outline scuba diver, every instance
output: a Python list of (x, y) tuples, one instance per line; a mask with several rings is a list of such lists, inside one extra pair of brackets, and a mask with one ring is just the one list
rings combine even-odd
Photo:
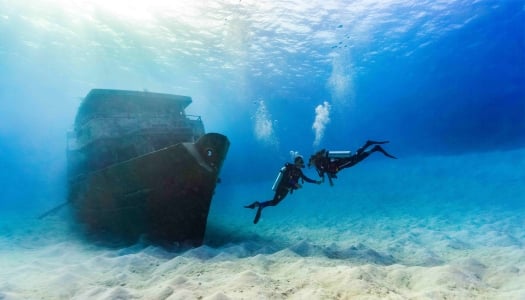
[(243, 207), (252, 209), (257, 208), (257, 211), (253, 223), (257, 224), (261, 215), (262, 209), (268, 206), (275, 206), (285, 198), (289, 192), (293, 194), (293, 191), (302, 187), (298, 180), (301, 179), (303, 184), (305, 182), (312, 183), (321, 184), (322, 181), (313, 180), (304, 175), (301, 169), (305, 167), (304, 161), (302, 156), (299, 155), (294, 158), (294, 164), (289, 163), (285, 163), (284, 167), (282, 167), (278, 176), (272, 188), (275, 192), (274, 199), (263, 202), (257, 201)]
[[(313, 165), (324, 182), (324, 174), (327, 174), (330, 185), (333, 186), (332, 178), (337, 178), (336, 174), (342, 169), (352, 167), (366, 158), (372, 153), (378, 151), (382, 153), (386, 156), (393, 159), (397, 159), (396, 157), (386, 152), (380, 145), (390, 142), (388, 141), (374, 141), (368, 140), (364, 145), (357, 150), (355, 154), (352, 154), (351, 151), (327, 151), (325, 148), (319, 151), (310, 157), (308, 165), (309, 167)], [(371, 150), (365, 151), (370, 145), (375, 145)]]

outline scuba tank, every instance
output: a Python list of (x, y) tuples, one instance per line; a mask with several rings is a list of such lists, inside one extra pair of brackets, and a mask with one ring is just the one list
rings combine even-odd
[(286, 168), (284, 165), (280, 170), (276, 178), (272, 187), (272, 190), (275, 191), (282, 180), (284, 174), (286, 170)]
[(326, 155), (329, 158), (347, 158), (351, 156), (352, 154), (352, 152), (350, 151), (328, 151)]

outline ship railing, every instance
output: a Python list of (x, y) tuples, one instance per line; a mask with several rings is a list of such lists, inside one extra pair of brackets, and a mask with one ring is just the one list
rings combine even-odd
[(191, 120), (197, 121), (201, 121), (202, 122), (201, 116), (195, 115), (187, 115), (185, 116)]
[(201, 116), (172, 113), (166, 114), (150, 114), (124, 113), (120, 113), (104, 114), (101, 113), (93, 115), (89, 118), (85, 120), (79, 125), (74, 127), (78, 130), (89, 125), (89, 123), (106, 119), (110, 120), (119, 119), (130, 119), (165, 120), (177, 120), (182, 122), (187, 121), (193, 121), (202, 122)]
[(114, 120), (115, 118), (138, 119), (136, 115), (134, 117), (121, 114), (117, 116), (111, 114), (110, 118), (108, 114), (99, 114), (89, 120), (84, 122), (82, 126), (74, 128), (68, 131), (66, 144), (67, 146), (67, 150), (77, 149), (82, 148), (96, 140), (110, 138), (120, 138), (124, 136), (130, 136), (142, 132), (155, 133), (160, 134), (168, 132), (186, 132), (189, 130), (192, 134), (197, 135), (204, 131), (204, 127), (201, 117), (196, 115), (186, 115), (182, 118), (177, 118), (171, 122), (158, 122), (155, 124), (157, 120), (166, 120), (167, 116), (173, 116), (173, 114), (167, 115), (157, 115), (154, 117), (149, 116), (143, 118), (150, 121), (151, 126), (135, 128), (124, 133), (121, 131), (116, 134), (109, 134), (105, 136), (96, 136), (88, 138), (84, 137), (85, 141), (81, 142), (77, 132), (82, 131), (83, 128), (88, 127), (91, 122), (98, 121), (103, 119)]
[(74, 133), (70, 136), (68, 136), (67, 145), (67, 150), (70, 151), (79, 150), (99, 141), (121, 140), (128, 139), (134, 136), (144, 135), (145, 136), (169, 134), (171, 135), (185, 137), (186, 140), (194, 142), (193, 136), (201, 136), (200, 132), (191, 127), (178, 127), (173, 129), (161, 128), (146, 128), (133, 130), (121, 135), (99, 137), (97, 138), (92, 138), (84, 142), (80, 142), (74, 137)]

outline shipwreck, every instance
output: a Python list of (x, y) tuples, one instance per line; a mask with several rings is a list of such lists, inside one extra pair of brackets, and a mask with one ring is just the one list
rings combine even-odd
[(137, 91), (98, 89), (93, 89), (82, 101), (77, 112), (73, 130), (68, 133), (67, 153), (68, 171), (68, 199), (75, 218), (89, 234), (100, 236), (110, 236), (129, 241), (144, 237), (154, 242), (183, 243), (195, 246), (203, 243), (210, 205), (230, 143), (227, 137), (218, 133), (205, 133), (202, 117), (186, 115), (185, 109), (192, 101), (191, 97), (168, 94)]

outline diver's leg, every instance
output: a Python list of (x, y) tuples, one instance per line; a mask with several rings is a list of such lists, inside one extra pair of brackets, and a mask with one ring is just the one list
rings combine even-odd
[(388, 141), (379, 141), (369, 140), (368, 139), (367, 144), (371, 145), (380, 144), (385, 144), (390, 142)]
[(288, 189), (284, 188), (279, 188), (276, 192), (273, 199), (261, 203), (261, 202), (256, 201), (251, 204), (250, 204), (243, 207), (252, 209), (256, 208), (261, 207), (263, 208), (267, 206), (274, 206), (278, 204), (286, 195), (288, 193)]
[(367, 158), (371, 153), (378, 151), (383, 153), (384, 155), (393, 159), (397, 159), (396, 157), (388, 153), (379, 145), (375, 145), (371, 150), (359, 152), (354, 155), (347, 161), (346, 161), (338, 166), (339, 170), (353, 166)]
[(397, 159), (396, 157), (386, 152), (381, 146), (377, 145), (369, 152), (373, 152), (377, 151), (381, 152), (386, 156), (393, 159)]
[(389, 143), (389, 141), (380, 141), (366, 140), (368, 141), (355, 152), (358, 154), (360, 154), (361, 153), (370, 146), (372, 145), (376, 145)]
[(245, 208), (249, 208), (252, 209), (260, 206), (260, 203), (257, 201), (253, 202), (252, 204), (244, 206)]
[(256, 213), (253, 223), (256, 224), (257, 224), (261, 216), (262, 208), (260, 205)]
[(348, 158), (342, 159), (341, 160), (337, 162), (337, 169), (340, 170), (351, 167), (355, 165), (370, 155), (370, 151), (362, 151), (355, 154)]
[[(372, 153), (378, 151), (383, 153), (384, 155), (393, 159), (397, 159), (396, 157), (386, 152), (381, 146), (377, 145), (374, 146), (371, 150), (367, 151), (363, 151), (366, 145), (366, 144), (358, 150), (356, 154), (352, 155), (351, 157), (347, 159), (343, 159), (338, 162), (338, 170), (351, 167), (362, 161), (366, 158)], [(379, 142), (382, 143), (388, 143), (388, 141), (383, 141), (385, 142)]]
[(253, 223), (257, 224), (261, 216), (262, 210), (264, 208), (268, 206), (275, 206), (285, 198), (288, 193), (288, 189), (286, 188), (279, 188), (276, 192), (273, 199), (268, 201), (262, 202), (263, 203), (256, 202), (257, 204), (258, 209), (255, 216)]
[(256, 201), (251, 204), (243, 207), (253, 209), (257, 207), (258, 208), (253, 222), (256, 225), (259, 220), (261, 215), (262, 209), (263, 208), (259, 202), (257, 201)]
[(264, 207), (271, 206), (275, 206), (279, 203), (285, 198), (288, 193), (288, 189), (286, 188), (279, 188), (276, 192), (273, 199), (271, 200), (260, 203), (259, 202), (259, 207), (266, 208)]

